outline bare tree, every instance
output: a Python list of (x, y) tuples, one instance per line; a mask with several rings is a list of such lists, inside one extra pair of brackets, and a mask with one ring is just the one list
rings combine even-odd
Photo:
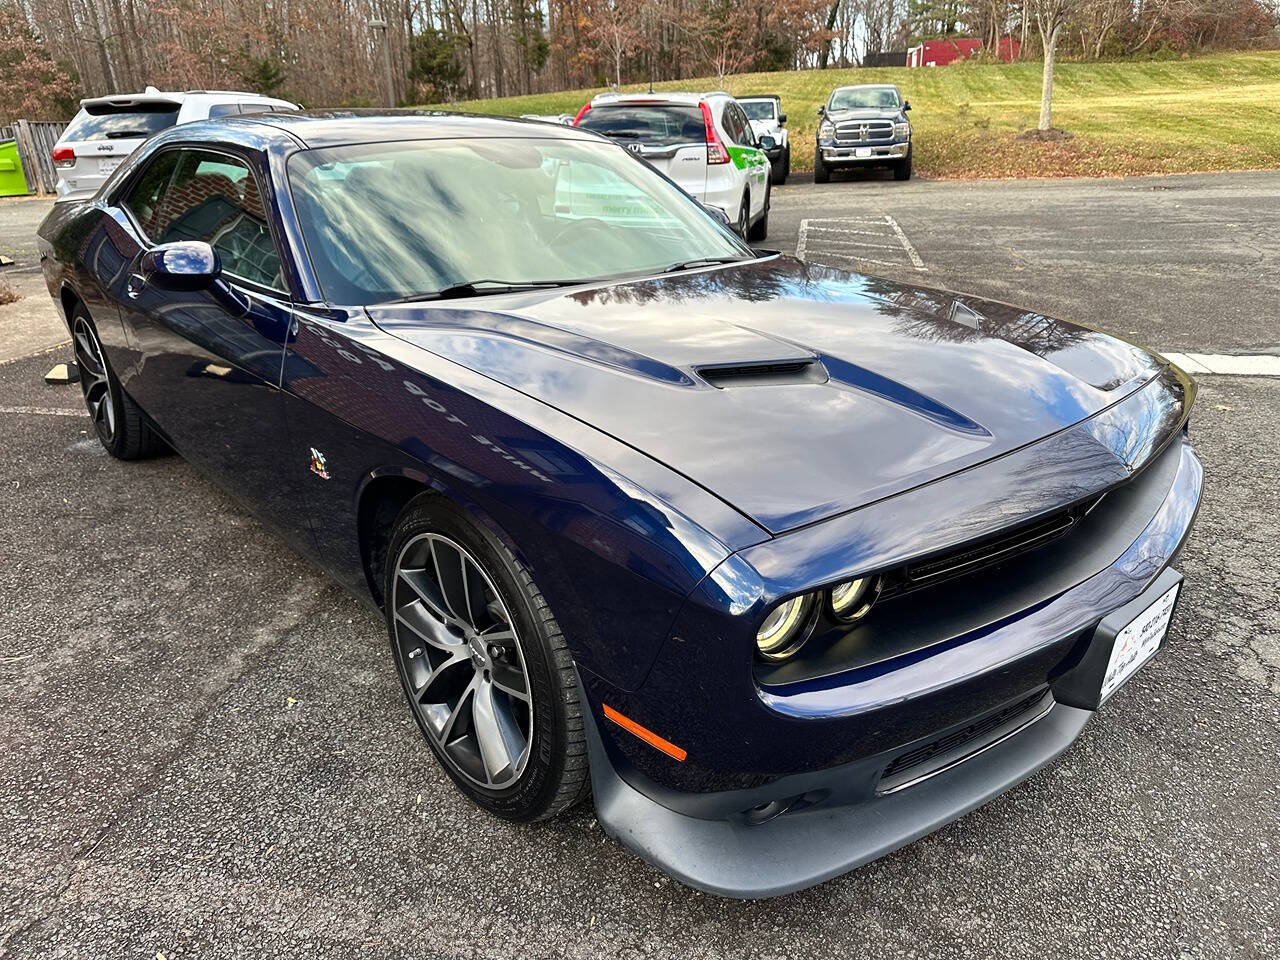
[(1043, 49), (1042, 95), (1038, 127), (1042, 132), (1051, 129), (1051, 122), (1056, 48), (1063, 29), (1067, 21), (1077, 10), (1080, 0), (1036, 0), (1035, 9), (1038, 28), (1041, 36)]

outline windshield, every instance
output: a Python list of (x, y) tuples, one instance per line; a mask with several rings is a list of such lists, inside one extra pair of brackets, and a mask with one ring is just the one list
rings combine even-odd
[(332, 302), (359, 305), (436, 295), (457, 285), (564, 283), (657, 272), (687, 260), (752, 257), (751, 251), (686, 194), (616, 145), (586, 141), (502, 138), (367, 144), (299, 152), (288, 161), (288, 177), (307, 250), (326, 299)]
[(772, 100), (758, 100), (754, 101), (739, 101), (748, 118), (752, 120), (773, 120), (776, 116), (776, 103)]
[(60, 138), (61, 142), (132, 138), (146, 138), (175, 124), (179, 107), (176, 103), (155, 103), (151, 104), (136, 104), (123, 108), (105, 105), (82, 108), (66, 128)]
[(706, 124), (699, 105), (608, 105), (591, 107), (578, 122), (578, 126), (620, 140), (634, 140), (649, 145), (664, 146), (689, 143), (704, 144), (706, 139)]
[(838, 90), (833, 93), (828, 108), (832, 111), (838, 111), (859, 109), (893, 110), (901, 106), (897, 92), (891, 88), (856, 88), (854, 89)]

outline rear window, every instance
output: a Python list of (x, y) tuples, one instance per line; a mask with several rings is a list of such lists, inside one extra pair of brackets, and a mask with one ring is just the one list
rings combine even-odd
[(578, 126), (623, 141), (636, 141), (650, 145), (665, 145), (705, 142), (705, 122), (699, 105), (619, 105), (593, 107), (578, 121)]
[(128, 138), (146, 138), (176, 124), (179, 105), (171, 103), (155, 103), (151, 104), (134, 104), (127, 106), (96, 105), (83, 108), (69, 124), (60, 138), (61, 141), (81, 141)]
[(749, 119), (761, 121), (774, 119), (776, 115), (776, 106), (773, 100), (759, 100), (755, 101), (738, 101)]

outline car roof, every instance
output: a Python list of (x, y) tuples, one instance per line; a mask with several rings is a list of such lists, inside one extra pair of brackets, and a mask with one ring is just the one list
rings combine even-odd
[(211, 132), (227, 125), (263, 127), (271, 127), (310, 148), (353, 144), (438, 139), (522, 138), (592, 140), (603, 140), (598, 134), (577, 128), (536, 120), (442, 111), (353, 109), (262, 113), (213, 121), (200, 125), (202, 130)]
[(628, 105), (633, 104), (667, 104), (696, 105), (705, 100), (716, 98), (729, 98), (730, 95), (722, 91), (698, 92), (670, 91), (658, 91), (656, 92), (635, 92), (629, 93), (609, 92), (598, 94), (590, 100), (593, 106), (608, 104)]
[(150, 86), (143, 93), (127, 94), (116, 94), (80, 99), (80, 107), (106, 105), (119, 106), (123, 107), (136, 104), (153, 103), (165, 103), (179, 105), (188, 100), (206, 98), (224, 100), (228, 99), (289, 104), (290, 102), (277, 97), (241, 91), (199, 90), (164, 92)]
[(864, 84), (846, 85), (835, 88), (832, 93), (850, 90), (865, 89), (891, 89), (900, 94), (900, 90), (896, 84), (888, 83), (877, 83), (873, 84)]

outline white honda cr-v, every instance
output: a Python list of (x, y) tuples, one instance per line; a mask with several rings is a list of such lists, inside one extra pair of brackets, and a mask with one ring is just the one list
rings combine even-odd
[(770, 162), (766, 152), (774, 146), (772, 138), (757, 138), (741, 105), (727, 93), (661, 93), (599, 94), (581, 109), (574, 124), (614, 139), (676, 183), (698, 201), (723, 211), (737, 232), (753, 242), (767, 238), (770, 201)]
[(151, 135), (176, 124), (213, 118), (282, 110), (300, 110), (299, 104), (251, 93), (227, 91), (193, 91), (166, 93), (149, 86), (144, 93), (81, 99), (80, 109), (61, 134), (52, 151), (52, 157), (58, 176), (56, 191), (58, 201), (83, 199), (92, 196), (111, 173), (140, 145)]

